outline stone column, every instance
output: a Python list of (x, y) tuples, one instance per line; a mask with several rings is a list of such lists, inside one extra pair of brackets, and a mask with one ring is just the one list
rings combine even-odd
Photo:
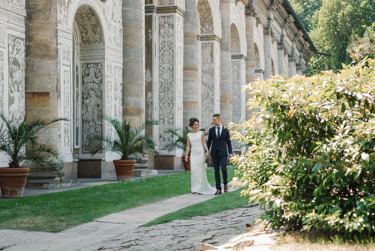
[(231, 41), (230, 18), (230, 0), (220, 0), (220, 7), (222, 26), (222, 37), (220, 46), (221, 50), (220, 62), (221, 80), (220, 89), (221, 87), (220, 98), (220, 110), (222, 117), (222, 122), (226, 127), (232, 120), (232, 87), (231, 64)]
[(264, 79), (266, 80), (271, 78), (272, 76), (272, 68), (271, 55), (272, 39), (271, 35), (270, 28), (265, 28), (264, 31), (264, 52), (265, 60)]
[(197, 35), (198, 29), (197, 6), (197, 0), (186, 0), (185, 4), (186, 8), (186, 11), (184, 15), (184, 51), (183, 94), (183, 106), (184, 110), (183, 115), (183, 122), (186, 123), (192, 117), (199, 117), (199, 96), (197, 92), (199, 87), (198, 68), (198, 46)]
[[(255, 57), (254, 36), (254, 28), (256, 25), (256, 14), (252, 8), (247, 6), (245, 11), (246, 17), (246, 32), (247, 48), (247, 52), (248, 54), (246, 58), (246, 84), (248, 84), (255, 81), (256, 77), (255, 69), (256, 63)], [(246, 119), (250, 119), (252, 115), (252, 111), (246, 109)], [(250, 99), (251, 97), (250, 95), (246, 94), (246, 100)]]
[(277, 50), (278, 55), (278, 59), (279, 75), (284, 76), (285, 73), (287, 73), (285, 63), (284, 47), (283, 43), (278, 43), (278, 52)]
[(145, 81), (145, 73), (144, 46), (145, 46), (143, 38), (144, 10), (144, 1), (124, 0), (122, 2), (123, 41), (123, 118), (137, 125), (143, 123), (144, 119), (144, 108), (145, 104), (144, 97), (145, 93), (144, 89)]
[[(26, 5), (27, 14), (26, 25), (26, 114), (29, 120), (40, 118), (48, 120), (58, 118), (58, 70), (58, 54), (57, 37), (58, 33), (57, 28), (57, 0), (27, 0)], [(58, 148), (58, 123), (54, 123), (44, 130), (40, 135), (39, 142), (45, 144)]]
[(296, 73), (296, 68), (294, 58), (293, 56), (288, 56), (288, 58), (289, 64), (288, 62), (289, 77), (293, 77)]

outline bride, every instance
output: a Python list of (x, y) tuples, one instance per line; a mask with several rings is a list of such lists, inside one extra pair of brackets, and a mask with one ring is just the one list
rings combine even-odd
[[(190, 161), (191, 165), (191, 189), (192, 193), (197, 194), (214, 194), (215, 190), (208, 182), (207, 177), (205, 166), (205, 159), (209, 157), (209, 154), (205, 139), (204, 133), (202, 131), (198, 131), (199, 127), (199, 120), (193, 117), (189, 121), (189, 126), (192, 127), (193, 131), (187, 135), (187, 144), (185, 161), (187, 161), (187, 157), (191, 147)], [(205, 156), (204, 150), (207, 152)]]

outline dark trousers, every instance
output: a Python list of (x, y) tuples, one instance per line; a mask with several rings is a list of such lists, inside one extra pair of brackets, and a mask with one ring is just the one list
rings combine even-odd
[(212, 159), (214, 167), (215, 173), (216, 189), (221, 191), (221, 186), (220, 169), (220, 165), (223, 175), (223, 182), (225, 186), (228, 182), (227, 177), (227, 157), (222, 157), (219, 155), (216, 156), (212, 156)]

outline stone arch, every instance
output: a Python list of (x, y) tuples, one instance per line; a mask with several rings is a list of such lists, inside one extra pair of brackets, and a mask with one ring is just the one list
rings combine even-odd
[(234, 25), (237, 31), (239, 40), (240, 50), (239, 54), (240, 53), (244, 55), (247, 55), (246, 32), (245, 13), (243, 4), (242, 3), (240, 8), (240, 6), (233, 3), (230, 5), (231, 9), (231, 32), (232, 30), (232, 25)]
[(201, 119), (201, 127), (207, 129), (211, 126), (211, 115), (220, 111), (220, 48), (221, 26), (221, 20), (220, 23), (220, 29), (217, 28), (218, 16), (217, 11), (219, 11), (218, 0), (199, 0), (197, 3), (198, 25), (198, 32), (200, 40), (198, 44), (198, 72), (200, 85), (199, 86), (199, 116)]
[(106, 19), (103, 14), (101, 7), (97, 1), (87, 0), (77, 0), (79, 1), (74, 1), (69, 9), (68, 16), (67, 21), (68, 19), (67, 25), (70, 30), (73, 31), (73, 28), (76, 17), (77, 12), (83, 7), (87, 7), (91, 9), (95, 15), (96, 18), (101, 27), (101, 31), (104, 43), (107, 43), (109, 38), (108, 29)]
[(198, 24), (199, 28), (198, 30), (199, 34), (201, 31), (200, 26), (201, 28), (201, 18), (200, 14), (203, 11), (198, 8), (205, 6), (207, 10), (209, 6), (210, 13), (210, 17), (212, 21), (213, 33), (210, 33), (216, 35), (221, 38), (222, 36), (221, 20), (220, 9), (220, 2), (216, 0), (197, 0), (198, 20), (199, 18)]
[(260, 65), (260, 69), (264, 70), (265, 64), (265, 57), (263, 47), (264, 49), (263, 31), (263, 27), (260, 23), (257, 27), (254, 27), (254, 42), (258, 48)]
[[(89, 143), (89, 137), (96, 135), (105, 135), (105, 129), (100, 114), (105, 113), (105, 94), (106, 80), (104, 68), (106, 59), (105, 56), (105, 35), (103, 27), (104, 23), (100, 19), (98, 14), (92, 6), (84, 3), (76, 6), (78, 6), (74, 15), (74, 20), (71, 24), (72, 28), (73, 65), (72, 69), (73, 81), (73, 90), (72, 94), (73, 106), (73, 132), (74, 148), (79, 148), (79, 158), (93, 158), (90, 153), (91, 147)], [(96, 155), (95, 158), (104, 157), (104, 152)]]
[(241, 52), (241, 48), (240, 39), (239, 35), (238, 30), (235, 24), (232, 23), (231, 26), (231, 53), (234, 54), (240, 54)]

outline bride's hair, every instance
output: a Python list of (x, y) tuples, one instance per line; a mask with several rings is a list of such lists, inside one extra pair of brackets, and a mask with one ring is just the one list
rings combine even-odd
[(192, 127), (193, 127), (194, 123), (197, 122), (199, 123), (199, 120), (197, 118), (193, 117), (189, 120), (189, 126)]

